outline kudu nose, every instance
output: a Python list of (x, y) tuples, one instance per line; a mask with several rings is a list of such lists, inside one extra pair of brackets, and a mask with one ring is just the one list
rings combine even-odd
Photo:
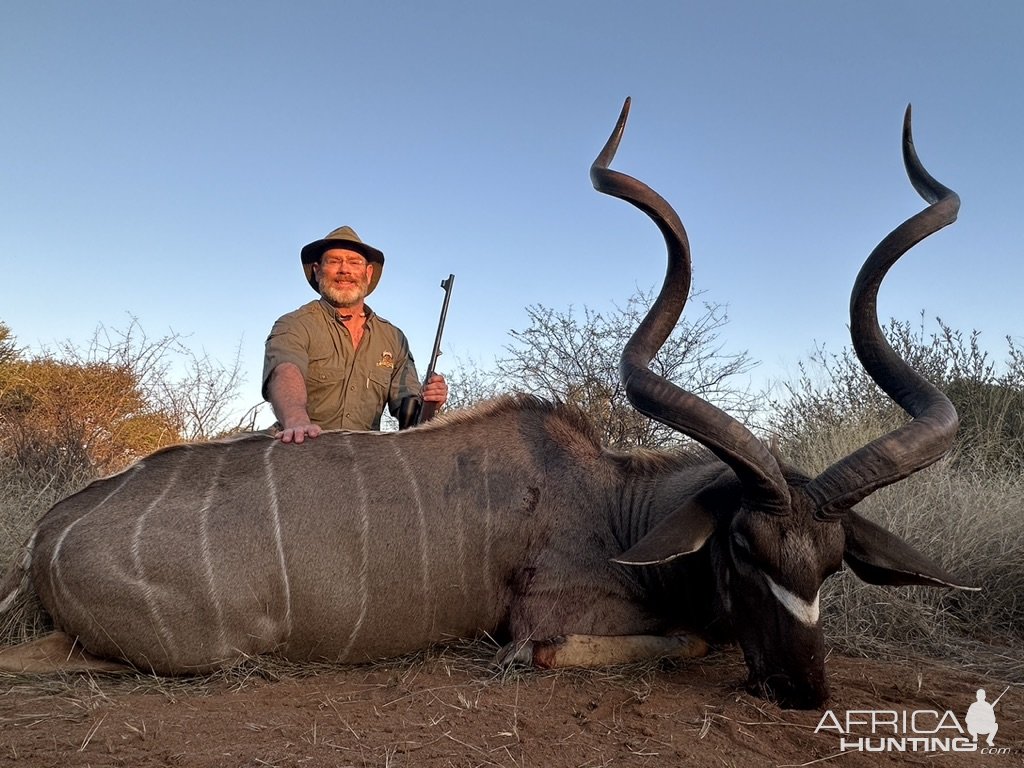
[(823, 678), (819, 680), (799, 680), (785, 673), (778, 673), (747, 681), (747, 688), (750, 693), (774, 702), (784, 709), (820, 709), (827, 703), (830, 693), (827, 683)]

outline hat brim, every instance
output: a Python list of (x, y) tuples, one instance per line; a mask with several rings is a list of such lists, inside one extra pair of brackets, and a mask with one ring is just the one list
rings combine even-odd
[(376, 265), (368, 287), (367, 294), (371, 293), (376, 287), (380, 279), (384, 264), (384, 254), (379, 250), (363, 243), (344, 239), (326, 238), (309, 243), (301, 249), (300, 255), (303, 268), (307, 281), (313, 289), (319, 293), (318, 284), (313, 274), (312, 264), (319, 263), (324, 252), (333, 249), (340, 249), (351, 250), (361, 254), (371, 263)]

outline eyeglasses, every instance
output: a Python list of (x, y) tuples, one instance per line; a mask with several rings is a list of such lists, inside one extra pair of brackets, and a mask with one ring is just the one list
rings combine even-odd
[(343, 266), (354, 268), (364, 268), (368, 265), (368, 261), (363, 257), (354, 255), (343, 257), (327, 256), (322, 259), (322, 266), (326, 267), (339, 268)]

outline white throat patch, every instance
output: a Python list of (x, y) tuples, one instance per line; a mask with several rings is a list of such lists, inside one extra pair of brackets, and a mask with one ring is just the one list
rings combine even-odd
[(819, 599), (820, 593), (815, 595), (813, 601), (809, 602), (780, 586), (765, 574), (766, 580), (773, 594), (786, 609), (799, 621), (808, 626), (816, 626), (819, 619)]

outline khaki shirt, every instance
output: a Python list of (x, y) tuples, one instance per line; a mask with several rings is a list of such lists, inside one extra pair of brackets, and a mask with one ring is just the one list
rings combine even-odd
[(308, 401), (307, 408), (311, 421), (325, 429), (379, 430), (383, 407), (387, 405), (392, 415), (396, 416), (401, 401), (407, 396), (420, 394), (421, 388), (407, 339), (401, 330), (366, 307), (366, 324), (358, 348), (353, 348), (350, 333), (329, 303), (319, 298), (282, 317), (274, 325), (266, 342), (262, 389), (263, 397), (268, 400), (267, 385), (274, 368), (284, 362), (295, 363), (305, 378)]

